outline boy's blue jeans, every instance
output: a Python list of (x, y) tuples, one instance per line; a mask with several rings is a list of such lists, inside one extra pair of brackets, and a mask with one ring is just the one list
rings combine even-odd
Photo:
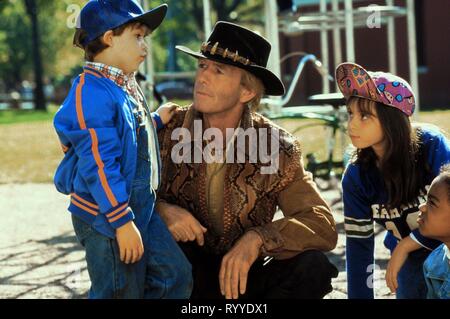
[(126, 264), (120, 260), (120, 255), (117, 241), (101, 234), (76, 216), (72, 215), (72, 221), (77, 238), (86, 251), (86, 261), (91, 283), (89, 294), (89, 299), (106, 298), (161, 298), (182, 299), (190, 297), (193, 284), (191, 266), (184, 254), (175, 241), (159, 215), (154, 209), (156, 195), (150, 186), (150, 163), (148, 151), (148, 139), (146, 130), (142, 127), (138, 132), (138, 156), (136, 172), (132, 187), (129, 205), (133, 210), (135, 217), (134, 221), (141, 234), (144, 246), (144, 254), (140, 261), (133, 264)]
[(192, 290), (192, 279), (191, 266), (169, 232), (157, 212), (152, 215), (147, 231), (152, 235), (147, 237), (144, 243), (144, 254), (140, 261), (128, 265), (121, 261), (117, 241), (100, 234), (89, 225), (72, 214), (73, 225), (78, 239), (85, 248), (87, 266), (91, 282), (91, 286), (88, 297), (92, 299), (129, 298), (169, 298), (180, 299), (189, 298)]

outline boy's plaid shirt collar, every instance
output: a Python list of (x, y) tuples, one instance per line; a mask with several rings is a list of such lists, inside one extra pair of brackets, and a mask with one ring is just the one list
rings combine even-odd
[(99, 71), (130, 95), (139, 103), (143, 103), (143, 99), (141, 96), (137, 88), (138, 85), (134, 73), (127, 75), (120, 69), (118, 68), (101, 63), (95, 62), (86, 62), (86, 66)]

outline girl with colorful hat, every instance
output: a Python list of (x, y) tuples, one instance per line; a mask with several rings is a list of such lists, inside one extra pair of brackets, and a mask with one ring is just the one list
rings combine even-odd
[(390, 73), (366, 71), (363, 67), (353, 63), (344, 63), (337, 66), (335, 78), (340, 89), (347, 101), (348, 119), (348, 132), (355, 150), (351, 161), (347, 167), (342, 180), (346, 238), (346, 262), (349, 298), (373, 298), (374, 254), (374, 221), (388, 230), (383, 244), (392, 252), (386, 273), (386, 282), (391, 291), (396, 293), (397, 298), (425, 298), (427, 291), (422, 269), (424, 261), (431, 251), (441, 243), (421, 235), (418, 228), (417, 219), (419, 212), (418, 206), (426, 201), (426, 190), (439, 173), (441, 166), (450, 162), (450, 143), (437, 127), (429, 125), (412, 125), (410, 119), (415, 107), (415, 97), (410, 85), (403, 79)]

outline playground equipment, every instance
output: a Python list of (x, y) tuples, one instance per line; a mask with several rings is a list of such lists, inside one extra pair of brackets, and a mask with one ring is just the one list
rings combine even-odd
[[(292, 1), (293, 6), (300, 10), (294, 11), (278, 16), (275, 0), (267, 0), (265, 7), (267, 23), (277, 27), (266, 28), (266, 36), (273, 43), (278, 43), (279, 31), (289, 36), (307, 32), (320, 32), (321, 46), (320, 58), (326, 68), (331, 69), (328, 54), (329, 43), (328, 38), (328, 32), (332, 32), (332, 39), (334, 58), (334, 67), (343, 62), (341, 42), (341, 29), (345, 30), (346, 45), (345, 50), (345, 61), (355, 62), (354, 28), (378, 28), (386, 24), (388, 30), (387, 35), (389, 71), (396, 74), (396, 61), (397, 57), (396, 44), (395, 19), (406, 16), (410, 83), (416, 95), (416, 110), (419, 110), (419, 97), (416, 42), (414, 0), (404, 0), (405, 7), (393, 6), (394, 0), (386, 0), (386, 6), (380, 6), (371, 4), (363, 7), (353, 8), (353, 2), (368, 2), (359, 0), (296, 0)], [(319, 4), (319, 12), (301, 13), (301, 5)], [(330, 93), (330, 82), (326, 75), (323, 75), (323, 93)], [(270, 65), (277, 65), (280, 60), (280, 54), (273, 50)], [(278, 67), (273, 69), (276, 74), (280, 75)], [(327, 3), (331, 3), (331, 10), (327, 10)], [(339, 3), (344, 3), (344, 9), (339, 8)]]
[(343, 159), (335, 160), (335, 150), (339, 131), (341, 138), (341, 149), (344, 150), (346, 146), (345, 134), (346, 130), (347, 114), (345, 106), (345, 101), (341, 93), (323, 94), (312, 96), (309, 98), (310, 106), (304, 106), (284, 107), (290, 100), (297, 85), (306, 64), (312, 63), (316, 71), (332, 80), (333, 80), (327, 70), (322, 64), (314, 55), (300, 52), (296, 54), (301, 56), (298, 63), (296, 71), (285, 96), (280, 99), (274, 98), (265, 98), (261, 100), (262, 113), (273, 120), (290, 119), (310, 119), (317, 120), (312, 123), (300, 124), (291, 132), (294, 134), (303, 129), (315, 126), (323, 126), (326, 130), (325, 148), (327, 156), (325, 160), (320, 161), (314, 153), (306, 154), (306, 169), (312, 173), (314, 177), (331, 182), (325, 188), (332, 187), (336, 180), (342, 173), (344, 166)]
[[(345, 133), (346, 115), (343, 98), (340, 93), (329, 94), (331, 89), (330, 84), (333, 79), (329, 71), (343, 61), (341, 43), (341, 30), (345, 28), (346, 48), (346, 56), (345, 61), (355, 62), (354, 28), (361, 28), (380, 27), (387, 24), (388, 30), (388, 49), (389, 68), (392, 73), (396, 73), (396, 60), (394, 19), (407, 15), (407, 20), (410, 69), (410, 82), (415, 92), (418, 92), (417, 58), (415, 39), (414, 0), (405, 0), (407, 8), (393, 6), (393, 0), (386, 0), (386, 6), (370, 5), (353, 9), (353, 0), (302, 0), (292, 1), (293, 6), (319, 4), (319, 12), (301, 13), (297, 10), (277, 15), (276, 0), (267, 0), (265, 4), (266, 17), (271, 27), (266, 29), (266, 37), (273, 43), (278, 43), (278, 35), (280, 31), (288, 36), (308, 32), (320, 32), (321, 40), (321, 63), (314, 55), (306, 54), (300, 61), (286, 95), (280, 99), (272, 98), (263, 99), (267, 110), (266, 115), (273, 119), (315, 119), (328, 130), (326, 150), (327, 158), (320, 162), (314, 154), (306, 154), (307, 167), (315, 176), (331, 180), (336, 178), (336, 169), (341, 174), (347, 154), (342, 154), (343, 160), (336, 161), (333, 157), (338, 132)], [(297, 106), (285, 108), (295, 89), (304, 66), (308, 62), (312, 62), (316, 69), (322, 76), (322, 94), (311, 97), (308, 102), (318, 106)], [(275, 50), (271, 55), (269, 64), (274, 72), (280, 72), (280, 60), (279, 51)], [(332, 32), (334, 59), (334, 67), (330, 69), (330, 63), (328, 55), (328, 32)], [(345, 153), (345, 141), (341, 133), (342, 149)], [(327, 3), (331, 3), (331, 11), (327, 10)], [(339, 9), (339, 3), (344, 3), (344, 9)], [(304, 128), (304, 125), (298, 127), (294, 132)]]

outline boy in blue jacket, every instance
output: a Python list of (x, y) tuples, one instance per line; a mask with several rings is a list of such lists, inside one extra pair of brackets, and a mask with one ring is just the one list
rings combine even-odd
[(77, 238), (86, 250), (86, 260), (91, 283), (89, 298), (189, 298), (192, 287), (191, 266), (154, 209), (155, 193), (160, 183), (160, 160), (155, 127), (160, 128), (171, 119), (173, 110), (169, 107), (160, 108), (157, 113), (150, 113), (143, 94), (136, 82), (135, 73), (148, 53), (144, 38), (158, 27), (165, 17), (167, 8), (165, 4), (145, 13), (134, 0), (94, 0), (87, 3), (81, 11), (73, 43), (84, 50), (86, 62), (83, 73), (76, 79), (66, 99), (54, 118), (54, 125), (65, 155), (55, 174), (54, 182), (58, 191), (70, 195), (70, 205), (68, 209), (72, 214), (72, 221)]
[(432, 238), (442, 242), (427, 258), (423, 266), (425, 280), (427, 287), (427, 299), (450, 299), (450, 165), (447, 165), (442, 168), (440, 173), (433, 181), (428, 191), (427, 201), (420, 206), (420, 212), (418, 220), (419, 228), (422, 235)]

